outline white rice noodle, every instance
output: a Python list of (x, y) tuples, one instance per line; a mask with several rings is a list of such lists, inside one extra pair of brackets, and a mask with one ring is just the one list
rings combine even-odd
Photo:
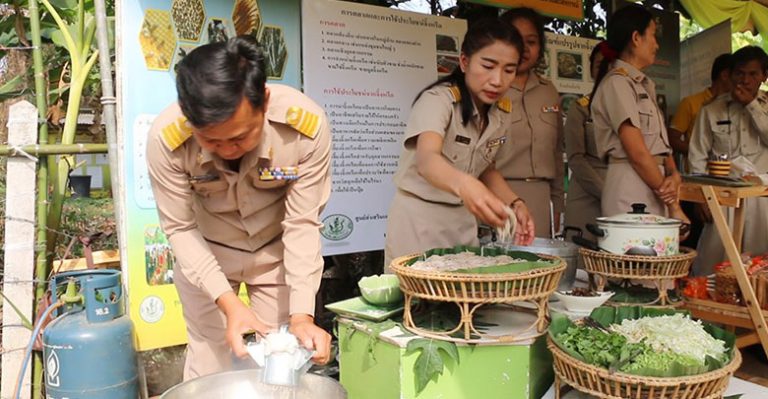
[(491, 266), (525, 262), (527, 261), (523, 259), (517, 259), (507, 255), (491, 256), (480, 256), (470, 252), (462, 252), (457, 254), (437, 255), (433, 255), (425, 260), (415, 262), (411, 267), (413, 270), (432, 271), (440, 272)]

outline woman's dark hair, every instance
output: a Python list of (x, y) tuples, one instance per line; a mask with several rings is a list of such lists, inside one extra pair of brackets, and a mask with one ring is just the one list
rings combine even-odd
[(595, 45), (595, 46), (592, 50), (589, 56), (590, 68), (591, 68), (594, 63), (595, 59), (597, 55), (600, 51), (599, 45)]
[[(645, 31), (653, 19), (652, 14), (645, 8), (638, 4), (629, 4), (616, 11), (609, 19), (607, 29), (607, 38), (606, 43), (613, 54), (621, 55), (630, 44), (634, 32), (644, 35)], [(603, 53), (604, 57), (600, 64), (595, 82), (590, 97), (590, 106), (599, 85), (608, 72), (609, 66), (616, 59)]]
[(755, 46), (746, 46), (733, 53), (731, 61), (733, 70), (752, 61), (757, 61), (759, 62), (764, 73), (768, 71), (768, 56), (762, 48)]
[[(523, 48), (523, 44), (522, 39), (518, 32), (511, 25), (502, 23), (496, 18), (488, 18), (475, 21), (469, 26), (461, 46), (461, 53), (468, 58), (484, 48), (498, 41), (511, 45), (518, 51), (518, 55), (522, 58)], [(472, 97), (466, 85), (464, 72), (461, 69), (457, 64), (452, 73), (439, 79), (425, 88), (416, 96), (414, 103), (419, 99), (424, 92), (436, 86), (447, 83), (457, 86), (460, 90), (461, 98), (462, 124), (466, 125), (470, 119), (473, 109)]]
[(545, 22), (544, 18), (536, 11), (534, 9), (526, 7), (520, 7), (507, 10), (500, 16), (500, 20), (505, 23), (512, 25), (517, 19), (526, 19), (535, 27), (540, 44), (540, 50), (539, 57), (537, 61), (537, 64), (542, 62), (544, 58), (544, 54), (546, 53), (546, 42), (544, 26)]
[(225, 41), (200, 46), (185, 56), (178, 66), (176, 83), (180, 108), (191, 124), (199, 128), (222, 122), (230, 118), (245, 97), (256, 110), (264, 106), (266, 77), (265, 70), (265, 58), (257, 42), (250, 36), (238, 36)]

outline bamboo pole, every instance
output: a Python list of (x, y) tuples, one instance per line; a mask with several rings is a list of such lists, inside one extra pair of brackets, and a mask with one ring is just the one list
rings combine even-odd
[[(39, 126), (38, 143), (45, 145), (48, 141), (48, 132), (46, 120), (47, 108), (47, 84), (43, 64), (39, 9), (37, 0), (29, 0), (29, 15), (33, 48), (32, 52), (35, 88), (36, 105), (39, 117)], [(48, 161), (47, 156), (38, 163), (37, 186), (37, 204), (36, 208), (37, 228), (36, 268), (35, 279), (40, 280), (46, 279), (48, 275), (48, 267), (46, 249), (48, 189)], [(42, 358), (40, 353), (35, 353), (34, 359), (32, 389), (33, 399), (40, 399), (42, 390)], [(38, 283), (35, 292), (35, 307), (45, 293), (45, 284)], [(36, 313), (40, 309), (35, 309)]]
[(48, 155), (71, 154), (83, 154), (108, 153), (108, 144), (43, 144), (41, 145), (32, 145), (17, 147), (8, 146), (4, 145), (0, 145), (0, 156), (25, 156), (25, 153), (31, 155)]

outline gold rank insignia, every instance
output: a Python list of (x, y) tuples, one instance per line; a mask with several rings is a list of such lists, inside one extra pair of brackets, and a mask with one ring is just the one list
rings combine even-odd
[(512, 110), (512, 102), (510, 98), (508, 97), (502, 97), (497, 103), (497, 107), (501, 110), (509, 114)]
[(492, 140), (489, 140), (486, 145), (487, 148), (493, 148), (498, 147), (502, 145), (507, 141), (507, 136), (503, 136)]
[(185, 117), (179, 117), (176, 121), (166, 126), (162, 130), (162, 139), (168, 148), (173, 151), (182, 145), (192, 134), (193, 129)]
[(297, 106), (291, 106), (286, 113), (286, 123), (307, 137), (314, 139), (320, 126), (320, 116), (317, 115)]
[(461, 92), (458, 86), (450, 86), (449, 89), (453, 98), (455, 104), (456, 103), (460, 101), (461, 101)]
[(612, 70), (612, 73), (618, 74), (624, 76), (629, 76), (629, 73), (623, 68), (619, 67)]
[(587, 107), (589, 105), (590, 97), (591, 96), (586, 95), (584, 96), (583, 96), (577, 100), (577, 103), (583, 107)]

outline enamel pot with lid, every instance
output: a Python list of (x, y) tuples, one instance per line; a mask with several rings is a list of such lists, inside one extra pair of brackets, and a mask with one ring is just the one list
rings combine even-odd
[(681, 220), (645, 213), (646, 204), (634, 203), (629, 213), (597, 218), (597, 225), (591, 224), (586, 225), (589, 231), (598, 237), (598, 244), (601, 249), (617, 254), (658, 256), (666, 256), (679, 254), (679, 239)]

